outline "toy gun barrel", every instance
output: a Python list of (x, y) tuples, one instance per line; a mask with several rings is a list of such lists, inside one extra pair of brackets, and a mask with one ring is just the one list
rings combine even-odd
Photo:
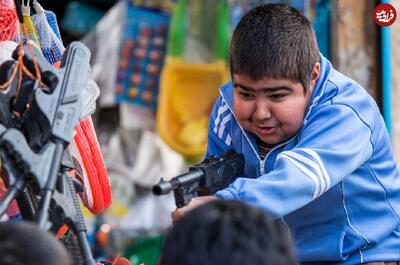
[(167, 194), (171, 191), (175, 190), (181, 187), (187, 186), (197, 182), (202, 178), (204, 174), (203, 170), (197, 169), (199, 170), (193, 170), (183, 174), (177, 176), (171, 180), (169, 181), (161, 181), (157, 185), (153, 186), (153, 194), (156, 195), (160, 195)]

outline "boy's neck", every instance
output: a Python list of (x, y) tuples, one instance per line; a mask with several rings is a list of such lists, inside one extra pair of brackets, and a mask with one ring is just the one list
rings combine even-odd
[(276, 145), (277, 144), (269, 144), (265, 142), (258, 137), (256, 137), (256, 141), (259, 146), (263, 146), (264, 147), (270, 149), (274, 148)]
[(259, 155), (261, 159), (264, 159), (265, 157), (273, 147), (277, 146), (275, 145), (268, 144), (263, 141), (258, 137), (256, 137), (257, 144), (258, 148)]

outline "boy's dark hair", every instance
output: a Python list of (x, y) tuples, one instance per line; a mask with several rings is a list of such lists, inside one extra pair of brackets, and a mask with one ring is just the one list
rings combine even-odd
[(54, 235), (41, 229), (33, 224), (25, 222), (0, 222), (0, 265), (72, 265), (71, 260), (67, 253), (67, 251), (61, 242), (57, 241)]
[(231, 74), (244, 74), (257, 81), (265, 77), (277, 79), (286, 79), (300, 82), (304, 87), (305, 92), (310, 85), (310, 76), (314, 66), (318, 63), (320, 58), (319, 51), (314, 32), (310, 23), (299, 11), (292, 7), (282, 4), (265, 4), (254, 8), (244, 15), (238, 24), (232, 36), (230, 52), (230, 66)]
[(230, 201), (216, 200), (194, 209), (188, 213), (177, 222), (166, 238), (160, 258), (160, 265), (242, 265), (297, 265), (298, 263), (292, 248), (291, 241), (287, 228), (282, 222), (274, 221), (263, 211), (252, 207), (240, 201)]

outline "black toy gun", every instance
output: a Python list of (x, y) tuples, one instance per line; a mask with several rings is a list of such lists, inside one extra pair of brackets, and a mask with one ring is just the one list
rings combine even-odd
[(183, 207), (189, 203), (194, 195), (203, 196), (213, 194), (219, 190), (228, 186), (238, 175), (242, 175), (244, 171), (244, 158), (243, 154), (239, 154), (231, 150), (219, 157), (210, 157), (198, 164), (190, 167), (188, 172), (177, 176), (169, 181), (162, 180), (157, 185), (153, 186), (153, 194), (158, 195), (162, 195), (174, 191), (175, 202), (177, 207), (179, 208)]

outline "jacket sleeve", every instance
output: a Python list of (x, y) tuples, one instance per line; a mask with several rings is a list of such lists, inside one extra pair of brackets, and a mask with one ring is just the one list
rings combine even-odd
[(208, 143), (207, 148), (206, 157), (215, 156), (220, 156), (231, 148), (232, 140), (231, 136), (229, 132), (229, 123), (233, 116), (228, 107), (226, 103), (221, 96), (220, 96), (214, 105), (212, 112), (210, 116), (208, 130)]
[(227, 188), (218, 192), (216, 196), (226, 199), (239, 199), (264, 209), (279, 217), (287, 214), (309, 203), (331, 188), (362, 165), (372, 155), (373, 149), (371, 141), (371, 129), (358, 115), (353, 109), (345, 105), (329, 105), (321, 107), (310, 116), (308, 122), (299, 134), (298, 142), (293, 149), (282, 152), (277, 156), (274, 167), (270, 172), (255, 179), (243, 178), (238, 178)]

